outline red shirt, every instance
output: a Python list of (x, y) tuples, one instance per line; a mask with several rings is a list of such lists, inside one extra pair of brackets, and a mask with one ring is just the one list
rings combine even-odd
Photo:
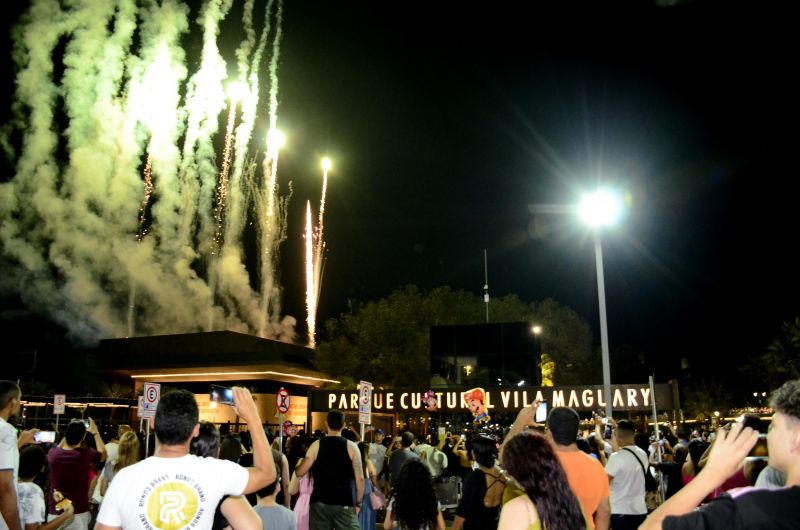
[(62, 495), (73, 503), (75, 515), (89, 511), (88, 492), (90, 481), (90, 464), (102, 462), (102, 453), (90, 448), (78, 448), (70, 450), (57, 447), (52, 447), (47, 455), (51, 471), (48, 495), (48, 514), (57, 514), (53, 493), (57, 489)]

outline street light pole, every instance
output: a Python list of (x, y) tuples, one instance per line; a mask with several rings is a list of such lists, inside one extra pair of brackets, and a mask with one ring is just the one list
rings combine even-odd
[(608, 335), (602, 249), (600, 233), (601, 227), (614, 225), (622, 212), (622, 202), (614, 193), (604, 190), (599, 190), (592, 194), (585, 195), (579, 207), (578, 211), (584, 222), (592, 227), (594, 237), (600, 319), (603, 379), (606, 417), (610, 419), (612, 417), (613, 399), (611, 392)]
[(599, 230), (595, 228), (594, 233), (595, 252), (597, 276), (601, 338), (602, 364), (604, 395), (606, 402), (606, 417), (611, 419), (613, 397), (611, 394), (610, 371), (609, 346), (608, 336), (605, 293), (603, 263), (601, 239)]

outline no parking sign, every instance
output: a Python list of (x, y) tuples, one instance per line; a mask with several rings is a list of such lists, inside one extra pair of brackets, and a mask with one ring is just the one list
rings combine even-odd
[(277, 409), (280, 414), (286, 414), (290, 407), (290, 394), (285, 388), (281, 387), (276, 396), (276, 405)]

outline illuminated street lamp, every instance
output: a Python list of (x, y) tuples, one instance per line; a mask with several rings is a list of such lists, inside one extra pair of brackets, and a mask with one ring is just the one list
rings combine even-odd
[(542, 364), (541, 355), (541, 342), (542, 327), (538, 325), (533, 325), (531, 329), (534, 336), (534, 355), (536, 364), (535, 369), (538, 370), (538, 376), (537, 378), (532, 365), (530, 369), (532, 378), (532, 384), (536, 384), (538, 378), (540, 386), (543, 379), (543, 375), (541, 369)]
[(583, 222), (592, 227), (594, 236), (601, 333), (602, 361), (604, 394), (606, 402), (606, 417), (612, 417), (612, 405), (613, 397), (611, 393), (609, 352), (607, 322), (605, 293), (602, 252), (600, 229), (605, 226), (613, 226), (621, 216), (623, 208), (622, 200), (615, 194), (606, 190), (599, 190), (593, 193), (584, 196), (579, 206), (578, 211)]

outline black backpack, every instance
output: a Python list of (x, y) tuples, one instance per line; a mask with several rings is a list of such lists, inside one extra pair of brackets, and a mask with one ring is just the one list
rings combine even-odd
[(653, 492), (658, 490), (658, 482), (652, 474), (648, 472), (642, 464), (640, 459), (636, 456), (635, 452), (627, 448), (622, 448), (634, 456), (637, 462), (641, 467), (645, 477), (645, 492)]

